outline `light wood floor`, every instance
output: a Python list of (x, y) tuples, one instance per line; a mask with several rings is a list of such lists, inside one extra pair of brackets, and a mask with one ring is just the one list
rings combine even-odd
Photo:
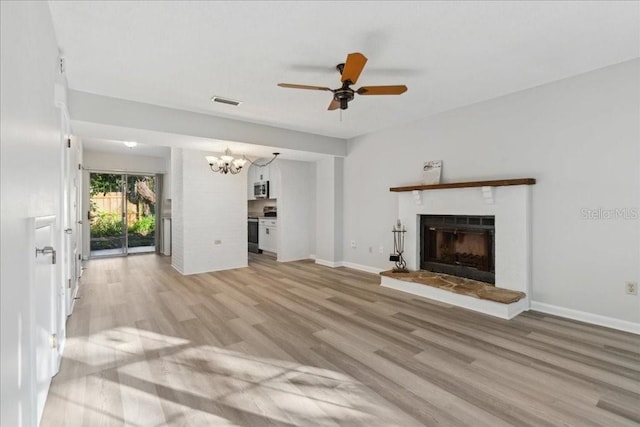
[(331, 269), (308, 262), (278, 263), (268, 257), (252, 255), (250, 268), (182, 277), (169, 266), (168, 259), (149, 254), (130, 257), (90, 261), (82, 281), (81, 297), (68, 324), (68, 339), (61, 370), (54, 379), (41, 426), (299, 426), (417, 426), (421, 425), (522, 426), (572, 425), (579, 426), (627, 426), (640, 424), (640, 337), (534, 312), (526, 313), (508, 322), (380, 287), (377, 276), (342, 268)]

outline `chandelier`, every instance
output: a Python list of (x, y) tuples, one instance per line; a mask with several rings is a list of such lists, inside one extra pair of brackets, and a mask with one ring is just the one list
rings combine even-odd
[(214, 156), (205, 156), (206, 159), (212, 171), (224, 174), (238, 174), (242, 169), (248, 160), (248, 162), (259, 167), (263, 167), (268, 165), (273, 162), (280, 153), (273, 153), (274, 156), (271, 160), (264, 164), (258, 164), (245, 157), (244, 155), (240, 158), (235, 158), (233, 157), (229, 148), (227, 148), (222, 156), (218, 157)]

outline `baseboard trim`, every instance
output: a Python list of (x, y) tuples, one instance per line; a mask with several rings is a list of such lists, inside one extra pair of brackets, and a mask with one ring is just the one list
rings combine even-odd
[(277, 259), (277, 262), (285, 263), (289, 262), (302, 261), (311, 259), (307, 256), (308, 257), (302, 257), (286, 259)]
[(316, 259), (316, 255), (314, 254), (310, 254), (309, 257), (309, 259), (315, 260)]
[(315, 263), (323, 266), (334, 268), (343, 266), (343, 262), (339, 261), (336, 262), (319, 259), (315, 258)]
[(171, 266), (171, 267), (182, 275), (185, 275), (181, 269), (176, 266), (176, 265), (172, 263)]
[(353, 269), (370, 273), (374, 274), (378, 274), (383, 271), (385, 271), (385, 270), (377, 267), (373, 267), (344, 261), (341, 266)]
[(182, 275), (185, 276), (208, 273), (213, 272), (223, 271), (248, 267), (248, 264), (230, 265), (217, 268), (210, 270), (195, 271), (186, 273), (182, 271), (173, 264), (172, 263), (172, 267)]
[(330, 268), (344, 267), (366, 272), (368, 273), (377, 274), (385, 270), (377, 267), (373, 267), (349, 262), (345, 261), (337, 261), (335, 262), (314, 258), (311, 259), (315, 259), (315, 263), (323, 266), (332, 267)]
[(583, 322), (597, 325), (635, 334), (640, 335), (640, 324), (623, 320), (562, 307), (535, 301), (531, 301), (531, 310), (537, 311)]

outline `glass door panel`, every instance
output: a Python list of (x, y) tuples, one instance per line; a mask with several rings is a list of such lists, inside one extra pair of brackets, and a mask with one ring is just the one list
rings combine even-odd
[(156, 184), (154, 176), (140, 175), (127, 175), (127, 182), (126, 213), (128, 235), (127, 240), (128, 253), (136, 253), (155, 252), (156, 200)]
[(97, 173), (90, 173), (90, 208), (89, 212), (90, 230), (90, 257), (126, 255), (126, 230), (124, 210), (125, 204), (125, 193), (124, 185), (126, 181), (125, 176), (121, 174)]

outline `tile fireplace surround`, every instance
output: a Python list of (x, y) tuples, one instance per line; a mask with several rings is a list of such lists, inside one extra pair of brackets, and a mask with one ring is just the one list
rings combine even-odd
[(495, 286), (525, 293), (526, 297), (512, 304), (505, 304), (453, 293), (440, 289), (383, 276), (380, 283), (384, 286), (411, 293), (506, 319), (511, 319), (521, 312), (529, 310), (531, 297), (531, 186), (527, 185), (491, 186), (404, 191), (398, 193), (398, 217), (406, 227), (404, 256), (409, 270), (418, 270), (420, 261), (420, 215), (478, 215), (495, 217)]

